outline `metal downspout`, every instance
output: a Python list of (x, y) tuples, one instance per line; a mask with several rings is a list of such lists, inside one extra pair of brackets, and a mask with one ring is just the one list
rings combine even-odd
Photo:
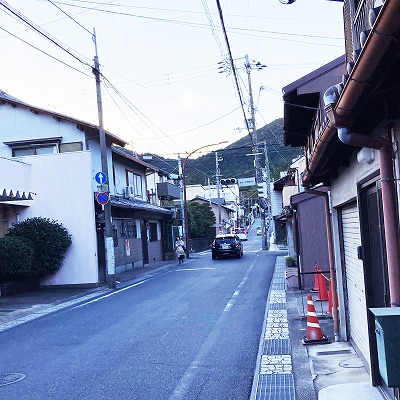
[[(387, 257), (390, 298), (392, 307), (400, 307), (400, 252), (398, 220), (393, 168), (392, 153), (392, 146), (390, 141), (382, 138), (368, 138), (367, 136), (350, 132), (350, 128), (338, 128), (338, 135), (340, 140), (344, 140), (345, 144), (375, 149), (379, 151), (379, 160), (381, 183), (382, 199), (384, 220), (386, 251)], [(391, 130), (391, 124), (386, 124), (386, 131)]]

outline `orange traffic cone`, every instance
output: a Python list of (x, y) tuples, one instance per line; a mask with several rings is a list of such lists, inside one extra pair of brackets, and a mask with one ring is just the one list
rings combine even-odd
[(311, 295), (308, 295), (307, 300), (307, 336), (302, 339), (303, 344), (324, 344), (329, 343), (328, 338), (322, 334), (322, 331), (320, 327), (318, 318), (316, 313), (314, 304)]
[[(327, 314), (332, 314), (333, 303), (332, 288), (332, 279), (330, 279), (329, 282), (328, 299), (328, 307)], [(338, 304), (338, 299), (336, 295), (336, 304)]]
[(318, 276), (319, 268), (317, 263), (315, 263), (315, 267), (314, 280), (314, 285), (312, 289), (311, 290), (311, 291), (316, 292), (318, 292)]
[(317, 274), (318, 284), (318, 296), (316, 300), (319, 301), (324, 301), (328, 300), (328, 294), (325, 282), (325, 279), (323, 275), (320, 270), (320, 273)]

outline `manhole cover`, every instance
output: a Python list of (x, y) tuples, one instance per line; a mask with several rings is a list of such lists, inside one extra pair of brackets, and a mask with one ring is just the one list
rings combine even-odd
[(4, 386), (6, 385), (15, 383), (22, 380), (26, 377), (26, 375), (21, 373), (0, 373), (0, 386)]

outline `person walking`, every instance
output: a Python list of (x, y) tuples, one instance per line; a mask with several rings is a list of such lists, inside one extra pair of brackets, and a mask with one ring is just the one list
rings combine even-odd
[(185, 254), (185, 247), (184, 242), (180, 236), (178, 236), (175, 243), (175, 250), (178, 257), (178, 261), (179, 265), (184, 262)]

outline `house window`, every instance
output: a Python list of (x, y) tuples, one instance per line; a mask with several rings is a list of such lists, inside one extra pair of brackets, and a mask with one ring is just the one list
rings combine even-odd
[(59, 145), (62, 141), (62, 137), (46, 137), (44, 138), (40, 138), (24, 140), (3, 142), (7, 146), (11, 147), (13, 157), (25, 156), (34, 155), (49, 154), (58, 153), (59, 149)]
[(83, 143), (81, 142), (69, 142), (64, 143), (60, 143), (59, 146), (59, 152), (62, 153), (70, 152), (81, 151), (83, 150)]
[(31, 146), (27, 147), (15, 148), (13, 150), (13, 157), (26, 156), (31, 155), (35, 155), (50, 154), (57, 153), (57, 149), (56, 145), (49, 145), (43, 146), (39, 145), (37, 146)]
[(157, 229), (157, 223), (149, 223), (149, 241), (156, 241), (158, 240)]
[(142, 188), (142, 177), (139, 175), (127, 170), (127, 186), (129, 186), (133, 188), (133, 195), (136, 197), (143, 197)]
[(122, 220), (120, 224), (120, 233), (121, 237), (133, 238), (137, 238), (137, 233), (136, 224), (134, 221), (130, 221)]

